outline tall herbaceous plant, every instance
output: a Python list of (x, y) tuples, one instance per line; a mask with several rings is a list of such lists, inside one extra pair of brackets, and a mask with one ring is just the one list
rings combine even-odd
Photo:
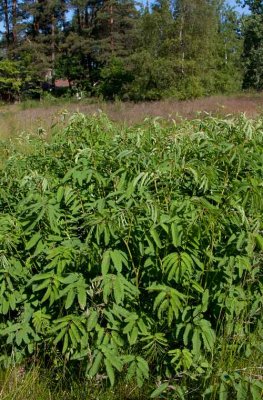
[(243, 117), (225, 120), (211, 118), (171, 124), (157, 119), (132, 128), (121, 128), (113, 124), (104, 116), (92, 117), (76, 114), (71, 119), (67, 128), (48, 140), (41, 138), (21, 136), (18, 143), (14, 141), (4, 148), (5, 160), (0, 166), (0, 360), (3, 367), (32, 360), (58, 367), (65, 365), (73, 373), (82, 374), (87, 380), (108, 382), (112, 386), (123, 380), (134, 381), (139, 387), (150, 381), (152, 397), (180, 399), (210, 398), (231, 399), (260, 399), (262, 394), (263, 336), (262, 303), (263, 297), (262, 256), (263, 244), (263, 120), (250, 121)]

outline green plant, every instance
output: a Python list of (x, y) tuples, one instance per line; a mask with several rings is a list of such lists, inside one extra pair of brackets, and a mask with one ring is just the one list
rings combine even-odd
[[(262, 365), (262, 253), (263, 247), (262, 224), (262, 143), (263, 119), (251, 121), (242, 116), (238, 119), (222, 120), (211, 118), (169, 125), (157, 119), (146, 121), (144, 125), (125, 129), (116, 127), (103, 115), (91, 118), (77, 113), (71, 119), (67, 128), (56, 134), (47, 142), (41, 138), (29, 138), (31, 153), (26, 155), (14, 150), (2, 166), (0, 180), (0, 212), (0, 326), (1, 364), (6, 367), (33, 358), (49, 364), (62, 371), (66, 367), (71, 374), (77, 373), (97, 382), (107, 382), (114, 387), (121, 380), (135, 381), (139, 388), (150, 378), (160, 384), (151, 397), (182, 399), (206, 398), (259, 399), (263, 389), (260, 369)], [(251, 369), (243, 370), (247, 363)]]

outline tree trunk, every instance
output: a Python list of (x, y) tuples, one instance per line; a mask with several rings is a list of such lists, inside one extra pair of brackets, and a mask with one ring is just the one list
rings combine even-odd
[(8, 6), (8, 0), (4, 0), (3, 4), (4, 14), (5, 25), (6, 33), (7, 46), (9, 47), (10, 45), (10, 25), (9, 21)]
[(113, 7), (111, 3), (110, 8), (110, 42), (111, 50), (112, 54), (114, 50), (114, 46), (113, 29), (114, 20), (113, 17)]
[(179, 35), (179, 39), (181, 50), (181, 71), (184, 76), (184, 62), (185, 58), (184, 45), (184, 40), (183, 36), (184, 30), (184, 16), (182, 11), (182, 13), (180, 27)]
[(82, 30), (81, 21), (80, 8), (78, 7), (76, 12), (77, 14), (77, 21), (78, 29), (78, 33), (81, 34)]
[(12, 0), (12, 18), (13, 34), (13, 42), (16, 43), (17, 41), (17, 0)]
[(52, 77), (52, 85), (55, 85), (55, 19), (54, 15), (52, 15), (51, 20), (51, 59)]

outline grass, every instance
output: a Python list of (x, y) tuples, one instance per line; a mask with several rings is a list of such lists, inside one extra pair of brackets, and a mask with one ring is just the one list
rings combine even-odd
[(88, 381), (72, 380), (43, 369), (38, 366), (34, 366), (27, 370), (22, 367), (14, 367), (5, 371), (0, 372), (0, 399), (3, 400), (117, 400), (148, 400), (150, 395), (149, 387), (145, 386), (143, 389), (139, 389), (136, 385), (128, 384), (124, 382), (120, 383), (113, 389), (107, 387), (107, 385), (99, 384), (92, 384)]
[(23, 110), (19, 110), (13, 106), (9, 106), (11, 107), (0, 111), (0, 139), (4, 139), (15, 138), (23, 133), (31, 134), (32, 135), (36, 135), (40, 132), (45, 133), (48, 135), (55, 126), (61, 128), (65, 125), (65, 121), (67, 117), (68, 112), (62, 108), (50, 107), (46, 109), (44, 108), (35, 108)]
[[(135, 383), (119, 382), (115, 388), (109, 388), (107, 384), (100, 382), (96, 383), (86, 380), (73, 378), (69, 375), (65, 376), (59, 369), (50, 370), (44, 369), (37, 365), (32, 365), (27, 367), (21, 366), (15, 366), (6, 370), (0, 371), (0, 399), (3, 400), (117, 400), (149, 400), (151, 392), (156, 388), (153, 384), (154, 376), (151, 384), (149, 383), (140, 388)], [(249, 363), (247, 359), (238, 359), (227, 351), (223, 350), (220, 362), (219, 369), (227, 381), (229, 376), (234, 376), (237, 381), (241, 378), (249, 382), (254, 380), (263, 381), (263, 371), (262, 358), (258, 352), (251, 355)], [(208, 388), (212, 386), (220, 387), (221, 379), (219, 373), (214, 373), (206, 382)], [(197, 388), (193, 386), (193, 391), (191, 394), (191, 388), (188, 389), (188, 395), (187, 399), (191, 400)], [(231, 400), (236, 399), (236, 395), (234, 391), (226, 399)], [(256, 398), (256, 394), (251, 400), (261, 400), (261, 396)], [(181, 380), (182, 387), (187, 383)], [(208, 399), (216, 399), (213, 397), (205, 397)], [(157, 398), (164, 399), (167, 397), (163, 396)], [(174, 397), (173, 400), (180, 399), (179, 397)], [(251, 399), (246, 397), (245, 400)]]
[(263, 107), (263, 97), (262, 93), (242, 93), (238, 95), (228, 96), (214, 96), (207, 98), (185, 101), (163, 100), (163, 101), (135, 103), (124, 102), (106, 103), (88, 99), (80, 102), (70, 99), (60, 99), (37, 101), (26, 101), (19, 104), (11, 105), (5, 105), (0, 108), (0, 139), (14, 137), (22, 132), (37, 133), (40, 126), (49, 134), (54, 124), (61, 128), (66, 120), (67, 121), (69, 116), (78, 111), (88, 115), (99, 113), (101, 111), (107, 114), (113, 121), (128, 125), (140, 123), (147, 117), (162, 117), (170, 121), (182, 118), (192, 119), (199, 115), (205, 115), (209, 114), (217, 116), (221, 116), (234, 115), (244, 113), (249, 117), (257, 117), (262, 113)]

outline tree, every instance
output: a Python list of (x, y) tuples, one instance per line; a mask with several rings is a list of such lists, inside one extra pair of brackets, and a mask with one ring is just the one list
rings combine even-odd
[(249, 7), (250, 11), (254, 14), (262, 15), (263, 13), (263, 1), (261, 0), (244, 0), (243, 3), (243, 5)]
[[(133, 0), (0, 0), (0, 16), (4, 30), (1, 41), (2, 51), (1, 56), (3, 60), (15, 61), (19, 63), (23, 75), (30, 78), (30, 87), (40, 88), (48, 70), (52, 72), (52, 84), (58, 78), (65, 78), (84, 89), (90, 96), (100, 94), (110, 99), (117, 96), (136, 100), (145, 99), (149, 100), (170, 97), (181, 99), (237, 90), (240, 85), (240, 51), (242, 44), (240, 32), (240, 22), (235, 12), (227, 7), (224, 0), (157, 0), (138, 9)], [(249, 6), (253, 15), (247, 18), (245, 25), (245, 36), (244, 57), (245, 75), (244, 86), (261, 88), (262, 30), (262, 1), (245, 0), (244, 4)]]
[(244, 67), (244, 76), (243, 87), (247, 89), (248, 88), (253, 88), (259, 90), (263, 89), (263, 0), (248, 0), (244, 1), (244, 5), (248, 6), (251, 12), (251, 15), (247, 16), (244, 21), (244, 49), (243, 53)]
[[(71, 7), (73, 14), (71, 25), (66, 33), (65, 43), (61, 46), (62, 52), (59, 64), (60, 71), (64, 71), (69, 79), (76, 82), (90, 94), (98, 92), (98, 87), (104, 88), (101, 92), (106, 93), (111, 98), (115, 93), (109, 93), (105, 88), (104, 81), (110, 79), (109, 74), (111, 70), (114, 75), (116, 71), (115, 65), (122, 65), (124, 58), (133, 52), (136, 46), (136, 27), (137, 19), (139, 14), (135, 7), (133, 0), (93, 0), (91, 1), (75, 0), (71, 2)], [(116, 87), (110, 84), (109, 87)]]
[(130, 54), (134, 50), (136, 42), (135, 38), (136, 34), (135, 32), (138, 13), (135, 7), (133, 0), (105, 0), (97, 15), (93, 32), (93, 37), (96, 43), (96, 50), (93, 52), (94, 58), (100, 62), (104, 63), (113, 57), (124, 57)]
[(232, 93), (238, 90), (242, 87), (242, 80), (243, 70), (240, 62), (243, 48), (243, 39), (241, 31), (241, 20), (238, 14), (231, 8), (227, 5), (223, 4), (219, 12), (220, 14), (220, 20), (217, 46), (218, 64), (215, 72), (216, 78), (216, 91), (219, 91), (228, 93)]
[[(140, 90), (148, 97), (150, 93), (155, 98), (166, 96), (172, 96), (180, 99), (205, 95), (226, 90), (237, 86), (240, 81), (233, 72), (236, 65), (236, 58), (240, 56), (238, 36), (234, 32), (234, 12), (232, 16), (233, 23), (226, 17), (224, 2), (201, 0), (177, 0), (172, 3), (166, 0), (158, 0), (152, 7), (152, 12), (146, 7), (141, 19), (141, 55), (133, 56), (133, 72), (135, 77), (134, 82), (137, 95)], [(223, 11), (225, 15), (223, 19)]]
[(14, 49), (14, 46), (16, 46), (19, 38), (19, 35), (22, 29), (22, 25), (21, 23), (24, 16), (21, 5), (22, 5), (21, 1), (17, 0), (0, 0), (0, 19), (3, 23), (5, 29), (3, 38), (2, 45), (6, 46), (7, 51), (9, 52)]
[(0, 61), (0, 90), (1, 96), (0, 94), (1, 99), (6, 101), (11, 102), (15, 100), (19, 97), (20, 90), (23, 82), (22, 81), (19, 67), (19, 63), (8, 60)]
[(57, 53), (59, 52), (60, 44), (63, 40), (65, 25), (65, 16), (67, 9), (67, 4), (65, 0), (32, 0), (23, 3), (23, 8), (26, 13), (25, 30), (25, 39), (21, 49), (21, 53), (28, 52), (35, 56), (35, 62), (40, 75), (43, 75), (48, 68), (50, 68), (52, 72), (52, 79), (54, 82), (55, 76), (55, 66)]

